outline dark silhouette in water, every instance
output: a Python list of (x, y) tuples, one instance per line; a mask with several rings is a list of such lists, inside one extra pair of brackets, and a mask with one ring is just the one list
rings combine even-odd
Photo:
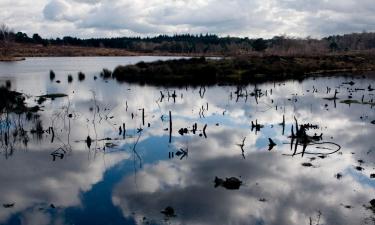
[(301, 165), (305, 167), (313, 167), (313, 164), (306, 162), (301, 164)]
[(276, 143), (270, 138), (268, 138), (269, 142), (269, 146), (268, 144), (269, 148), (268, 150), (271, 151), (274, 147), (275, 145), (276, 147)]
[(188, 128), (181, 128), (178, 132), (179, 134), (183, 136), (184, 134), (188, 134), (189, 130), (188, 132)]
[(214, 181), (215, 183), (215, 188), (218, 188), (216, 187), (221, 186), (227, 189), (232, 190), (238, 190), (242, 184), (242, 181), (237, 178), (233, 177), (222, 179), (217, 177), (216, 176)]
[(84, 73), (80, 71), (78, 74), (78, 79), (79, 81), (83, 81), (85, 78), (85, 74)]
[(174, 154), (175, 155), (178, 157), (180, 157), (180, 161), (181, 160), (186, 157), (188, 156), (188, 149), (184, 150), (185, 149), (179, 148), (181, 149), (176, 152), (177, 153), (171, 152), (169, 152), (169, 159), (174, 158)]
[[(294, 133), (294, 127), (292, 124), (291, 130), (291, 134), (289, 137), (291, 140), (290, 147), (293, 152), (293, 153), (294, 154), (282, 154), (288, 156), (293, 156), (301, 154), (302, 158), (305, 154), (314, 155), (319, 155), (319, 157), (321, 157), (325, 158), (325, 156), (336, 153), (336, 152), (340, 151), (341, 147), (341, 146), (336, 143), (332, 142), (320, 142), (323, 138), (323, 132), (319, 135), (316, 134), (316, 133), (312, 136), (308, 135), (307, 132), (308, 129), (318, 129), (318, 126), (309, 123), (305, 124), (299, 125), (297, 120), (294, 116), (295, 122), (295, 127), (296, 131)], [(336, 149), (331, 148), (327, 147), (319, 147), (320, 149), (331, 150), (330, 152), (310, 152), (306, 151), (307, 147), (308, 146), (312, 146), (315, 145), (331, 145), (336, 147)], [(301, 152), (297, 152), (298, 148), (298, 146), (302, 146), (302, 150)], [(294, 147), (294, 151), (293, 151), (293, 147)]]
[(282, 126), (282, 135), (284, 135), (285, 131), (285, 115), (283, 115), (283, 119), (282, 123), (279, 123), (280, 126)]
[(176, 215), (174, 209), (170, 206), (168, 206), (163, 210), (160, 212), (165, 215), (167, 217), (176, 217)]
[(9, 90), (5, 87), (0, 87), (0, 113), (7, 112), (13, 112), (17, 114), (28, 113), (35, 113), (39, 111), (40, 110), (39, 106), (29, 107), (26, 106), (26, 101), (25, 103), (26, 98), (25, 95), (19, 92)]
[(2, 207), (7, 208), (13, 208), (15, 205), (15, 203), (7, 203), (2, 205), (4, 206)]
[(206, 130), (207, 128), (207, 124), (205, 124), (202, 131), (204, 137), (207, 138)]
[(63, 159), (65, 154), (66, 154), (66, 151), (62, 148), (58, 148), (58, 149), (51, 153), (52, 158), (53, 156), (53, 161), (57, 160), (55, 159), (58, 158)]
[(251, 130), (252, 132), (255, 128), (255, 134), (257, 134), (257, 132), (261, 130), (262, 127), (263, 129), (264, 125), (260, 124), (259, 125), (256, 119), (255, 124), (252, 120), (251, 123)]
[(42, 136), (44, 133), (45, 132), (42, 124), (42, 121), (38, 119), (35, 124), (35, 128), (31, 129), (30, 132), (32, 134), (36, 134), (36, 136), (40, 141), (42, 138)]
[(172, 114), (170, 110), (169, 112), (169, 143), (171, 143), (172, 139)]
[(241, 144), (237, 144), (241, 149), (242, 155), (245, 160), (245, 154), (244, 149), (246, 137), (244, 137)]
[(49, 76), (51, 81), (53, 81), (54, 80), (56, 75), (55, 74), (53, 70), (50, 70), (50, 72)]
[(104, 80), (105, 79), (111, 78), (112, 72), (113, 71), (108, 70), (110, 69), (104, 68), (100, 74), (100, 78), (101, 76)]
[(10, 80), (6, 80), (6, 85), (4, 86), (8, 89), (10, 89), (12, 85)]
[(71, 83), (73, 81), (73, 77), (70, 73), (68, 76), (68, 83)]
[(90, 149), (92, 141), (93, 140), (89, 137), (91, 136), (87, 136), (86, 143), (87, 143), (87, 147)]
[(332, 101), (333, 99), (334, 103), (334, 107), (336, 108), (336, 100), (340, 99), (337, 97), (337, 94), (340, 93), (336, 90), (338, 89), (335, 89), (335, 92), (333, 97), (323, 98), (326, 100)]

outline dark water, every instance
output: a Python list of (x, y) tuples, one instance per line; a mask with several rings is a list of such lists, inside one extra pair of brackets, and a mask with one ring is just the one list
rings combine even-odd
[[(38, 105), (38, 95), (64, 92), (68, 97), (44, 100), (39, 116), (28, 120), (25, 115), (1, 113), (0, 166), (0, 224), (256, 224), (295, 225), (306, 224), (374, 224), (374, 209), (369, 202), (375, 198), (375, 181), (372, 177), (375, 172), (375, 107), (372, 102), (375, 84), (374, 75), (365, 76), (308, 79), (302, 82), (291, 81), (240, 87), (226, 86), (172, 88), (119, 84), (111, 80), (105, 81), (98, 76), (103, 67), (112, 69), (117, 65), (157, 59), (157, 57), (113, 58), (37, 58), (15, 63), (0, 63), (0, 85), (10, 80), (12, 89), (26, 94), (28, 106)], [(78, 81), (77, 71), (86, 73), (85, 81)], [(49, 69), (55, 70), (56, 78), (50, 82)], [(172, 132), (170, 137), (169, 111), (172, 117)], [(71, 72), (74, 82), (68, 83), (67, 77)], [(336, 100), (331, 99), (334, 95), (335, 89), (339, 92)]]

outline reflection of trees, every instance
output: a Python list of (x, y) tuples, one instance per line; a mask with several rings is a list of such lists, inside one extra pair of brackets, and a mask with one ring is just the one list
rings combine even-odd
[[(6, 158), (12, 155), (15, 149), (19, 150), (26, 149), (30, 140), (34, 140), (40, 144), (48, 135), (50, 138), (50, 142), (53, 143), (57, 141), (60, 146), (51, 153), (54, 159), (58, 156), (59, 158), (63, 158), (62, 154), (70, 153), (72, 149), (70, 142), (71, 120), (78, 115), (70, 110), (70, 102), (68, 98), (68, 104), (55, 112), (51, 116), (51, 125), (46, 128), (44, 126), (46, 122), (39, 113), (39, 106), (31, 107), (27, 106), (25, 102), (26, 98), (24, 94), (7, 90), (8, 89), (0, 88), (0, 95), (6, 100), (1, 102), (0, 121), (0, 140), (2, 152), (4, 153)], [(66, 131), (67, 135), (67, 141), (64, 136), (63, 138), (58, 131)]]
[(14, 33), (13, 32), (6, 24), (0, 24), (0, 43), (1, 55), (6, 57), (11, 54), (10, 53), (13, 46)]
[(39, 119), (38, 119), (40, 115), (36, 114), (37, 108), (35, 107), (30, 108), (26, 106), (25, 101), (25, 97), (22, 93), (11, 91), (4, 87), (0, 87), (0, 99), (1, 97), (0, 106), (0, 140), (2, 152), (5, 156), (7, 158), (12, 155), (15, 149), (22, 149), (22, 146), (26, 148), (29, 141), (29, 135), (28, 137), (27, 127), (35, 127), (30, 129), (31, 134), (34, 130), (36, 132), (42, 129), (41, 123)]

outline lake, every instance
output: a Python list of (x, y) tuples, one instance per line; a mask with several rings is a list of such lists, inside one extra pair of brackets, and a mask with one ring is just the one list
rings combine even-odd
[[(171, 57), (78, 57), (74, 58), (29, 58), (23, 62), (0, 63), (0, 86), (8, 85), (9, 89), (23, 93), (28, 107), (39, 106), (40, 110), (35, 113), (16, 113), (3, 111), (0, 116), (0, 224), (248, 224), (261, 225), (374, 224), (375, 218), (375, 169), (375, 108), (374, 100), (375, 74), (311, 78), (301, 81), (270, 82), (256, 85), (233, 86), (227, 85), (206, 86), (166, 87), (119, 83), (111, 79), (105, 80), (99, 76), (103, 68), (113, 70), (116, 66), (144, 61), (165, 60)], [(78, 71), (85, 73), (84, 79), (78, 80)], [(50, 80), (50, 70), (54, 70), (55, 78)], [(68, 83), (68, 74), (74, 79)]]

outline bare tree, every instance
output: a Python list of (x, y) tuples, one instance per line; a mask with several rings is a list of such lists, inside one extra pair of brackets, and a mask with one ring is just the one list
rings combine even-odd
[(1, 24), (0, 27), (0, 54), (4, 56), (8, 56), (10, 54), (13, 43), (13, 31), (5, 24)]

